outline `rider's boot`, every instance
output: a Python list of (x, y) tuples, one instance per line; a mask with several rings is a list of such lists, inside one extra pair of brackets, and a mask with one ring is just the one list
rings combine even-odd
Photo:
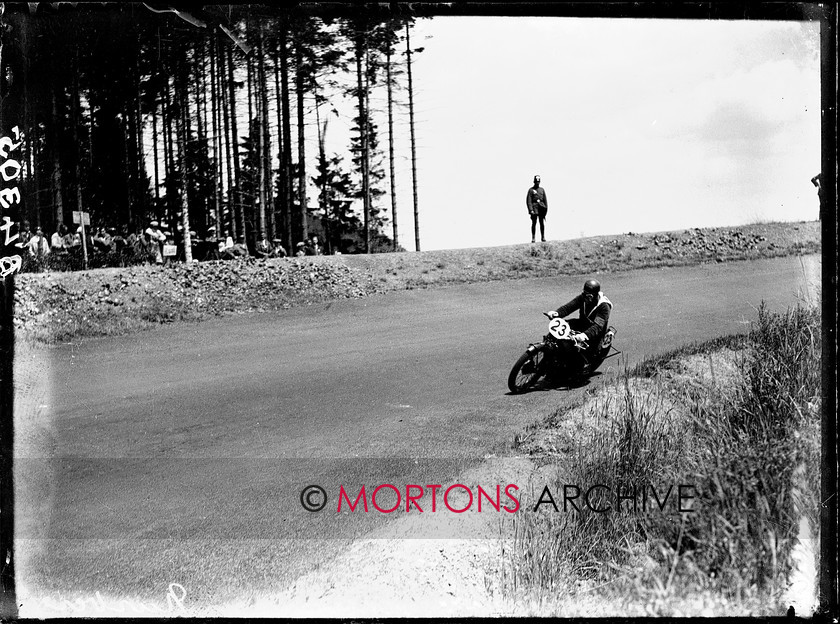
[(588, 359), (584, 356), (582, 356), (582, 363), (579, 370), (581, 376), (588, 376), (591, 372), (591, 365)]

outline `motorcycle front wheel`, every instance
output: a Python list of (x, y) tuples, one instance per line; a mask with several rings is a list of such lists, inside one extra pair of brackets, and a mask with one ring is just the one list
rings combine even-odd
[(533, 387), (544, 373), (543, 366), (546, 355), (541, 349), (533, 351), (526, 351), (517, 361), (511, 370), (508, 379), (508, 386), (510, 391), (515, 394), (523, 392)]

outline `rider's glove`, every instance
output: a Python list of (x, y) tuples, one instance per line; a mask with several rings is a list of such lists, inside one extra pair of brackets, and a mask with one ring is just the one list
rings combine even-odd
[(585, 333), (578, 333), (573, 336), (574, 341), (579, 348), (585, 347), (588, 343), (588, 339)]
[(543, 313), (547, 316), (552, 319), (557, 317), (560, 315), (554, 310), (550, 310), (550, 311)]

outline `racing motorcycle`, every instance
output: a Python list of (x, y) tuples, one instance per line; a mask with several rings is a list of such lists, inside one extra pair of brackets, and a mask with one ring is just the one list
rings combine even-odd
[(543, 312), (549, 319), (548, 332), (540, 343), (532, 343), (511, 369), (508, 379), (508, 387), (512, 393), (521, 393), (535, 386), (541, 378), (554, 374), (558, 379), (569, 380), (591, 374), (608, 358), (620, 354), (613, 345), (613, 339), (616, 334), (616, 329), (610, 326), (595, 351), (590, 353), (586, 342), (579, 343), (573, 338), (577, 334), (565, 319)]

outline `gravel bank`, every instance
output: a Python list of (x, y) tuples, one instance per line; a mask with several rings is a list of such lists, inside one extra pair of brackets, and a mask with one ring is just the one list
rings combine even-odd
[(606, 273), (648, 267), (734, 261), (820, 252), (820, 222), (768, 224), (641, 234), (631, 233), (571, 240), (488, 248), (367, 255), (328, 256), (264, 260), (250, 259), (156, 266), (140, 266), (72, 272), (29, 273), (16, 276), (16, 336), (49, 344), (81, 338), (125, 334), (173, 321), (199, 321), (216, 316), (274, 310), (344, 298), (365, 297), (395, 290), (502, 279)]

